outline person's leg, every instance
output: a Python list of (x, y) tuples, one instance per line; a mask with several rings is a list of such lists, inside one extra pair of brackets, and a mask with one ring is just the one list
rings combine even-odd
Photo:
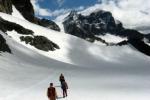
[(66, 96), (68, 96), (67, 89), (66, 90)]
[(63, 88), (63, 99), (65, 96), (65, 90)]
[(67, 91), (68, 90), (64, 89), (65, 95), (67, 98)]

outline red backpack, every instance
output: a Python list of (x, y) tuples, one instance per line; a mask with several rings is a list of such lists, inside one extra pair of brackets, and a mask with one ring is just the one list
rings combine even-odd
[(48, 89), (48, 94), (47, 92), (48, 97), (55, 96), (55, 88), (51, 87), (49, 88)]

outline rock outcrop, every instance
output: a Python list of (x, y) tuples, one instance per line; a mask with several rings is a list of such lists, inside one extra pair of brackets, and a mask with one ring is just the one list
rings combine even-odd
[(3, 51), (1, 52), (6, 52), (11, 53), (11, 51), (9, 47), (6, 42), (6, 41), (0, 33), (0, 52)]
[(24, 18), (31, 22), (47, 28), (52, 29), (58, 31), (60, 31), (60, 29), (58, 25), (54, 22), (50, 20), (46, 19), (41, 19), (36, 17), (35, 14), (34, 9), (30, 1), (31, 0), (12, 0), (12, 3), (16, 8), (22, 15)]
[(149, 34), (145, 34), (145, 37), (148, 41), (150, 44), (150, 32)]
[(35, 37), (28, 36), (24, 37), (26, 36), (22, 36), (21, 38), (20, 36), (21, 41), (25, 41), (27, 45), (28, 44), (29, 44), (33, 46), (38, 49), (45, 51), (54, 51), (56, 49), (60, 49), (58, 45), (51, 41), (46, 38), (47, 37), (41, 36), (33, 36)]
[(11, 22), (7, 21), (0, 17), (0, 30), (4, 32), (15, 30), (17, 33), (27, 35), (32, 35), (33, 33), (33, 31), (25, 28), (18, 24)]
[(39, 25), (44, 27), (58, 31), (60, 31), (60, 29), (58, 25), (54, 22), (50, 20), (46, 19), (42, 18), (44, 19), (41, 19), (37, 18), (37, 21)]
[(35, 16), (34, 17), (35, 13), (34, 15), (34, 10), (32, 5), (30, 1), (31, 0), (11, 0), (13, 5), (15, 6), (18, 11), (22, 14), (24, 18), (31, 22), (36, 23)]
[(131, 39), (133, 40), (129, 40), (129, 43), (133, 46), (138, 50), (143, 53), (149, 56), (150, 56), (150, 46), (145, 43), (145, 42), (141, 40)]
[(11, 14), (12, 12), (12, 4), (11, 0), (0, 0), (0, 12), (5, 12), (3, 13)]
[(25, 19), (33, 23), (40, 25), (44, 27), (46, 27), (50, 29), (57, 30), (55, 31), (60, 31), (60, 29), (58, 25), (54, 22), (50, 20), (46, 19), (41, 19), (36, 17), (35, 14), (34, 9), (30, 1), (31, 0), (0, 0), (0, 12), (5, 12), (3, 13), (11, 14), (12, 12), (12, 6), (13, 4), (16, 8), (22, 15)]
[[(25, 41), (27, 45), (28, 44), (29, 44), (40, 50), (47, 51), (53, 51), (60, 48), (59, 47), (59, 46), (48, 39), (46, 37), (42, 36), (34, 36), (34, 32), (31, 30), (25, 28), (18, 24), (11, 22), (7, 21), (0, 17), (0, 30), (6, 33), (7, 35), (7, 31), (11, 31), (15, 30), (18, 34), (25, 35), (31, 35), (29, 36), (22, 36), (20, 37), (21, 41)], [(11, 52), (11, 51), (7, 45), (6, 42), (6, 41), (1, 35), (0, 40), (1, 38), (0, 43), (0, 51), (4, 51)]]
[(130, 40), (134, 39), (139, 40), (141, 40), (145, 37), (144, 34), (141, 33), (136, 30), (132, 29), (123, 29), (125, 30), (121, 30), (117, 35), (124, 37), (126, 37)]

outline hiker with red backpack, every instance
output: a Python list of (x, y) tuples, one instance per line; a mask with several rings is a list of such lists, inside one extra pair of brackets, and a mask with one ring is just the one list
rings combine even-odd
[(53, 87), (53, 83), (50, 83), (50, 86), (47, 90), (47, 95), (49, 99), (50, 100), (56, 100), (57, 96), (57, 93), (55, 87)]
[[(58, 99), (57, 93), (55, 87), (54, 88), (53, 83), (50, 83), (50, 85), (48, 89), (47, 90), (47, 95), (49, 99), (50, 100), (56, 100), (56, 97)], [(59, 78), (59, 80), (61, 84), (61, 88), (63, 92), (63, 98), (67, 97), (68, 96), (67, 93), (68, 86), (66, 82), (63, 74), (61, 74)]]

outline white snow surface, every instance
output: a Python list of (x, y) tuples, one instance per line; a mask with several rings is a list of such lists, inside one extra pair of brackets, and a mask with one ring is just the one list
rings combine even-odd
[(103, 46), (92, 44), (76, 37), (61, 32), (57, 32), (37, 25), (31, 23), (27, 21), (16, 18), (6, 14), (0, 13), (0, 16), (6, 20), (14, 22), (34, 31), (34, 35), (41, 35), (45, 36), (60, 46), (60, 50), (46, 52), (38, 50), (30, 45), (27, 45), (19, 40), (19, 35), (15, 31), (7, 32), (9, 34), (7, 35), (2, 32), (0, 32), (3, 35), (12, 51), (12, 54), (4, 53), (0, 53), (0, 100), (48, 100), (46, 96), (46, 91), (48, 86), (50, 82), (53, 82), (56, 87), (59, 97), (63, 97), (60, 88), (60, 84), (58, 80), (60, 73), (64, 73), (67, 82), (69, 86), (68, 93), (68, 97), (61, 100), (125, 100), (149, 100), (150, 96), (149, 94), (150, 92), (150, 57), (147, 56), (139, 52), (130, 45), (126, 46), (115, 46), (111, 47)]
[(25, 19), (15, 7), (16, 6), (12, 6), (13, 12), (12, 11), (12, 16), (16, 17), (17, 18), (21, 18), (19, 19), (25, 20)]
[(103, 36), (97, 36), (99, 37), (106, 41), (106, 42), (111, 43), (117, 43), (121, 42), (125, 40), (127, 40), (127, 38), (124, 38), (117, 36), (109, 34), (107, 34)]

